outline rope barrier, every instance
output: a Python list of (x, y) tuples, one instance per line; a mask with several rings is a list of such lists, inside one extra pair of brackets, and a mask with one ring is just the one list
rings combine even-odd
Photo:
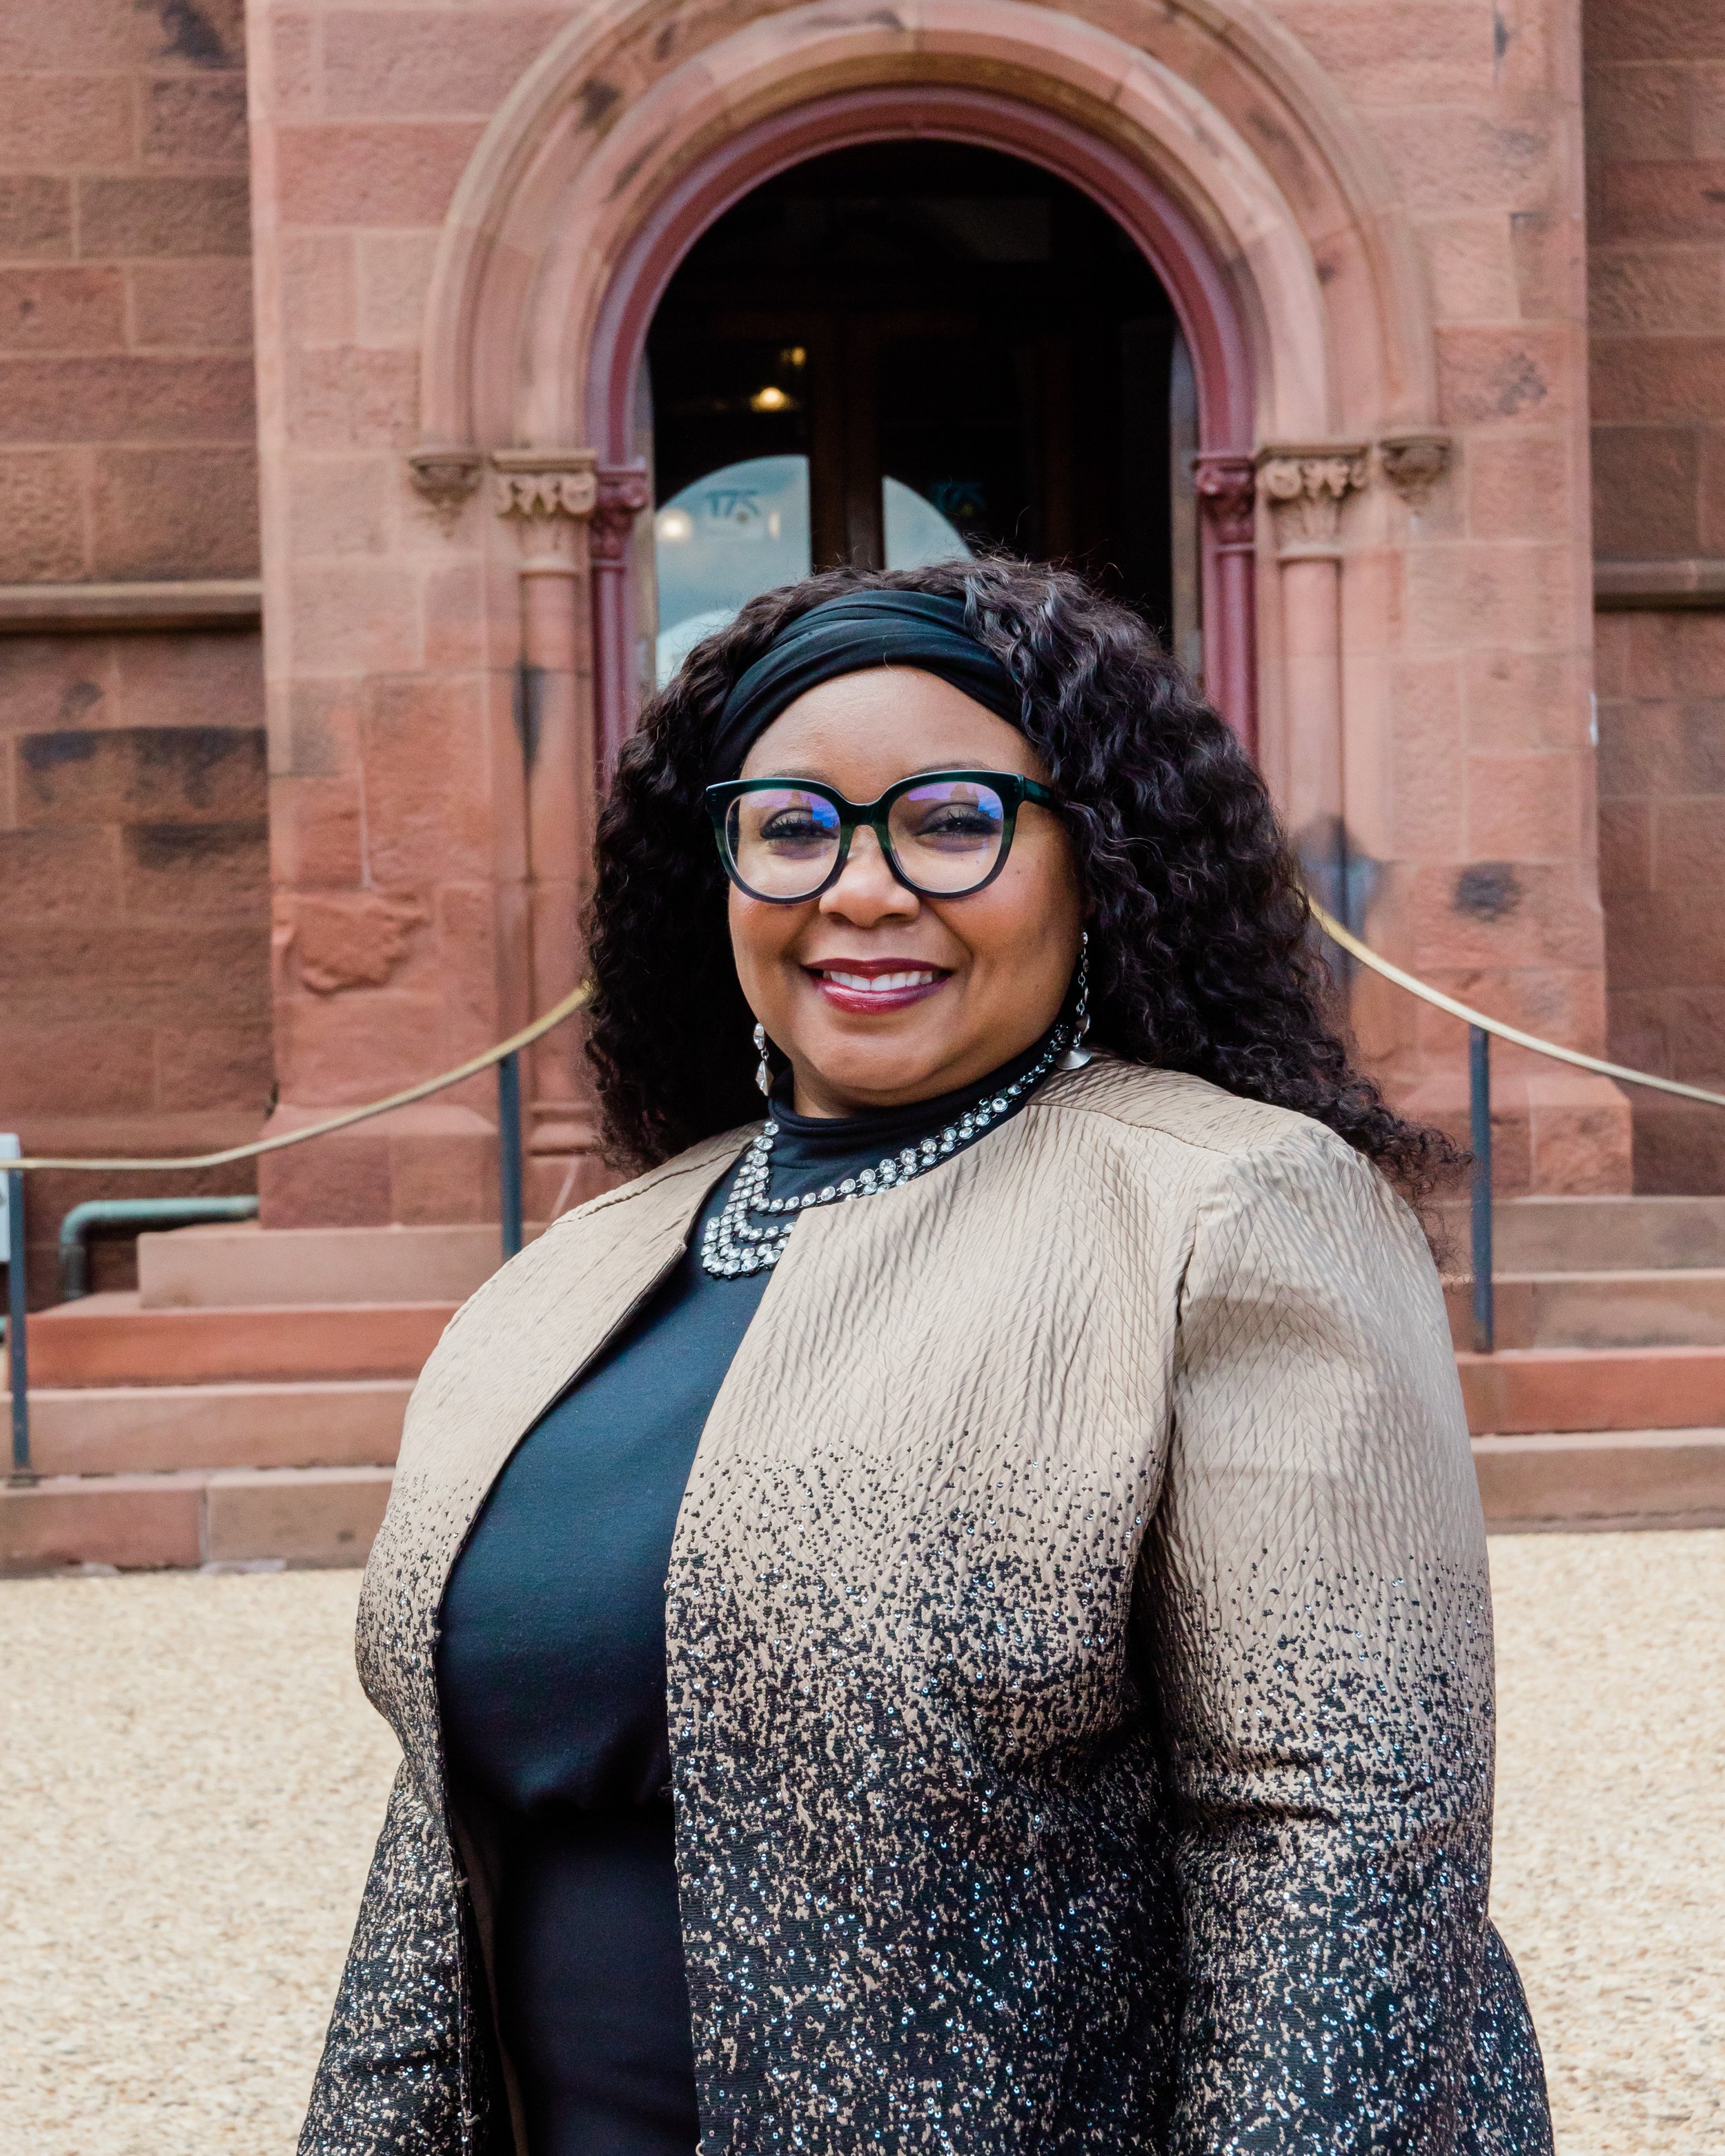
[(1312, 915), (1330, 940), (1367, 968), (1418, 998), (1486, 1033), (1553, 1060), (1618, 1081), (1725, 1108), (1725, 1095), (1623, 1066), (1548, 1041), (1491, 1017), (1432, 987), (1384, 958), (1354, 936), (1314, 900), (1309, 900)]
[(583, 983), (549, 1011), (512, 1036), (449, 1070), (377, 1101), (339, 1114), (304, 1128), (203, 1155), (160, 1158), (81, 1158), (32, 1156), (4, 1163), (7, 1173), (45, 1169), (110, 1173), (186, 1170), (218, 1167), (302, 1143), (411, 1104), (480, 1073), (530, 1045), (581, 1008), (588, 1000), (591, 988)]
[[(584, 983), (549, 1011), (516, 1034), (451, 1070), (387, 1097), (293, 1132), (202, 1155), (159, 1158), (84, 1158), (31, 1156), (6, 1164), (13, 1172), (47, 1169), (107, 1173), (158, 1172), (214, 1168), (300, 1144), (411, 1104), (480, 1073), (536, 1041), (585, 1004), (591, 990)], [(1434, 988), (1378, 955), (1313, 900), (1312, 915), (1327, 937), (1360, 963), (1411, 994), (1482, 1031), (1550, 1059), (1620, 1081), (1725, 1108), (1725, 1095), (1646, 1073), (1548, 1041), (1488, 1015)]]

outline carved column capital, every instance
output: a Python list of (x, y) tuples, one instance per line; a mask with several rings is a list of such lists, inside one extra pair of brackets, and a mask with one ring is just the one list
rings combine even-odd
[(1379, 459), (1384, 477), (1411, 509), (1420, 508), (1431, 485), (1447, 470), (1451, 452), (1449, 435), (1432, 429), (1408, 429), (1381, 436), (1378, 444)]
[(593, 516), (593, 559), (597, 568), (619, 568), (624, 565), (636, 518), (651, 503), (647, 470), (643, 465), (600, 467), (597, 473), (597, 498)]
[(1250, 454), (1201, 454), (1194, 461), (1194, 489), (1220, 547), (1224, 551), (1251, 547), (1255, 541), (1255, 475), (1254, 459)]
[(485, 461), (480, 450), (470, 446), (424, 444), (408, 454), (408, 471), (414, 488), (432, 507), (446, 531), (452, 529), (462, 509), (479, 483)]
[(514, 524), (521, 544), (524, 572), (539, 570), (574, 573), (578, 567), (577, 531), (593, 513), (598, 498), (596, 454), (591, 450), (499, 449), (490, 454), (494, 476), (494, 505), (498, 515)]
[(1363, 444), (1323, 444), (1307, 446), (1266, 447), (1257, 456), (1259, 488), (1275, 513), (1279, 553), (1286, 555), (1333, 553), (1338, 543), (1341, 508), (1348, 494), (1365, 486), (1369, 473), (1369, 453)]

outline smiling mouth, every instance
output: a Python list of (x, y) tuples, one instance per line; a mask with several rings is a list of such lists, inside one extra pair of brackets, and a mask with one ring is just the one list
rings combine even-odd
[(858, 993), (889, 993), (932, 985), (942, 976), (936, 968), (927, 968), (903, 969), (888, 973), (863, 973), (831, 967), (811, 969), (819, 979)]

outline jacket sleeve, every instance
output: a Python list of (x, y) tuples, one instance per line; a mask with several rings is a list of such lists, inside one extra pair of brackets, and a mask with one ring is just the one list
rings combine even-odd
[(1440, 2156), (1537, 2156), (1551, 2147), (1537, 2047), (1518, 1989), (1486, 1922), (1494, 1735), (1491, 1616), (1482, 1521), (1440, 1286), (1418, 1225), (1373, 1169), (1325, 1132), (1308, 1125), (1219, 1170), (1199, 1211), (1181, 1303), (1168, 1469), (1145, 1555), (1146, 1676), (1162, 1734), (1181, 1928), (1183, 2005), (1170, 2156), (1333, 2156), (1392, 2151)]
[(463, 1964), (459, 1902), (447, 1844), (404, 1763), (398, 1774), (367, 1881), (298, 2148), (301, 2156), (454, 2156), (465, 2148), (458, 2017)]

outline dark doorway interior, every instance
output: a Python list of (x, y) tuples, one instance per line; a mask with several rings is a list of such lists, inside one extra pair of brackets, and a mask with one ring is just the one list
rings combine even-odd
[(662, 583), (667, 549), (695, 530), (679, 496), (715, 531), (745, 536), (758, 504), (699, 487), (715, 475), (791, 470), (757, 459), (806, 459), (806, 513), (807, 558), (877, 565), (907, 547), (906, 506), (964, 541), (1080, 563), (1168, 631), (1174, 609), (1169, 413), (1177, 327), (1164, 289), (1127, 235), (1087, 197), (1034, 166), (991, 151), (942, 142), (901, 142), (844, 150), (803, 164), (754, 192), (704, 235), (680, 268), (655, 316), (649, 345)]

